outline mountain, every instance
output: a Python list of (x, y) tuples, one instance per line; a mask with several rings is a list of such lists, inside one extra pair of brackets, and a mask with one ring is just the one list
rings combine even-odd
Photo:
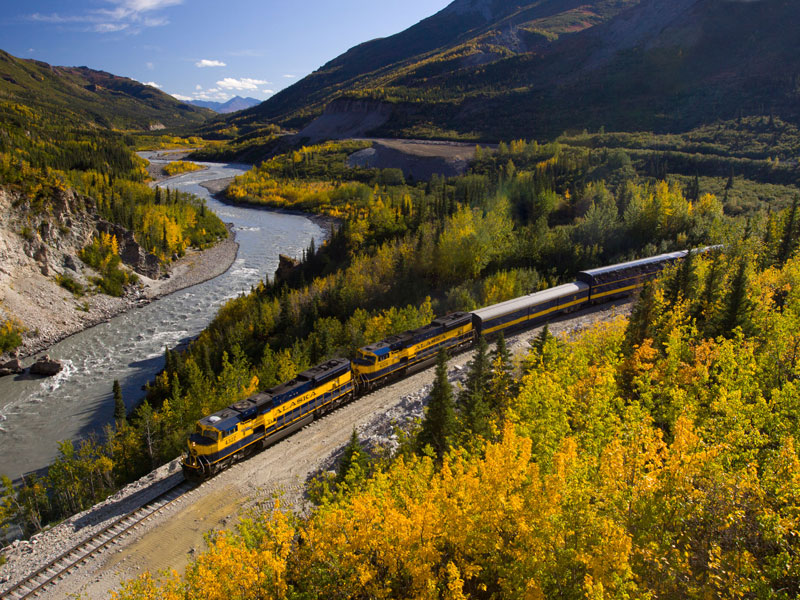
[(227, 114), (247, 109), (258, 105), (263, 101), (250, 97), (244, 98), (240, 96), (236, 96), (225, 102), (220, 102), (196, 100), (188, 102), (192, 105), (209, 109), (217, 113)]
[(40, 113), (77, 127), (94, 127), (144, 130), (196, 126), (214, 114), (206, 109), (188, 105), (155, 88), (130, 79), (83, 67), (57, 67), (38, 61), (16, 58), (0, 49), (0, 102), (11, 102), (28, 106)]
[(372, 134), (401, 136), (460, 137), (492, 139), (526, 136), (555, 136), (567, 128), (682, 130), (707, 122), (750, 114), (778, 114), (791, 121), (797, 120), (800, 71), (800, 39), (788, 24), (800, 21), (800, 3), (783, 0), (540, 0), (524, 2), (509, 0), (456, 0), (437, 14), (396, 35), (358, 45), (289, 88), (242, 114), (245, 119), (302, 128), (321, 115), (331, 123), (318, 123), (312, 137), (328, 131), (334, 132), (344, 113), (372, 118)]

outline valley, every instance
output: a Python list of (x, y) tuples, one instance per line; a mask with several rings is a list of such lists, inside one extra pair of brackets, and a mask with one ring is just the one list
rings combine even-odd
[[(0, 55), (0, 363), (17, 353), (28, 363), (45, 351), (64, 368), (52, 378), (19, 373), (0, 380), (0, 595), (23, 578), (119, 518), (132, 529), (53, 580), (43, 596), (118, 600), (266, 598), (444, 598), (451, 600), (507, 598), (793, 598), (800, 593), (800, 395), (800, 149), (798, 4), (782, 0), (468, 0), (392, 3), (248, 6), (248, 15), (181, 0), (86, 2), (52, 10), (33, 0), (28, 14), (12, 6)], [(167, 505), (135, 526), (125, 517), (175, 486)]]

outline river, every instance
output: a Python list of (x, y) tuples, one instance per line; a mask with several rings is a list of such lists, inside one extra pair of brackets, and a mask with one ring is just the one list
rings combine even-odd
[(84, 438), (113, 420), (112, 382), (119, 379), (129, 409), (143, 396), (142, 387), (163, 368), (164, 347), (173, 347), (196, 336), (208, 325), (224, 302), (250, 289), (267, 275), (272, 276), (277, 268), (279, 253), (299, 257), (313, 237), (319, 247), (324, 235), (322, 229), (305, 217), (227, 205), (215, 200), (201, 184), (207, 181), (239, 175), (249, 169), (247, 165), (200, 163), (209, 169), (172, 178), (160, 185), (193, 193), (206, 199), (207, 204), (225, 223), (231, 223), (240, 247), (236, 261), (225, 274), (206, 282), (177, 292), (70, 337), (48, 349), (49, 356), (62, 360), (66, 366), (59, 375), (48, 379), (30, 379), (7, 377), (0, 379), (0, 473), (15, 479), (21, 475), (47, 466), (57, 457), (59, 440)]

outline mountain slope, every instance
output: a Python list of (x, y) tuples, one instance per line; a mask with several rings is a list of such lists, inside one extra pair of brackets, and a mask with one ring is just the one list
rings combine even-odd
[(328, 102), (343, 92), (366, 91), (385, 86), (395, 87), (416, 86), (437, 72), (454, 73), (463, 70), (479, 69), (485, 64), (511, 57), (520, 52), (532, 52), (547, 47), (562, 36), (580, 31), (590, 24), (605, 21), (639, 0), (541, 0), (522, 2), (511, 0), (457, 0), (440, 12), (410, 28), (393, 36), (360, 44), (249, 112), (255, 117), (293, 124), (302, 123), (310, 116), (317, 115)]
[(188, 105), (157, 89), (130, 79), (83, 67), (56, 67), (43, 62), (16, 58), (0, 49), (0, 101), (23, 104), (64, 123), (79, 127), (94, 126), (123, 129), (155, 129), (193, 126), (201, 123), (214, 114), (205, 109)]
[(258, 105), (263, 101), (250, 97), (244, 98), (240, 96), (236, 96), (225, 102), (194, 100), (189, 103), (195, 106), (206, 108), (221, 114), (227, 114), (247, 109)]
[(798, 118), (796, 79), (800, 74), (800, 41), (790, 24), (800, 22), (800, 3), (783, 0), (544, 0), (529, 2), (495, 0), (457, 0), (445, 9), (398, 35), (359, 45), (259, 106), (244, 113), (251, 121), (272, 121), (295, 127), (304, 126), (332, 103), (335, 110), (339, 98), (369, 100), (392, 105), (392, 116), (374, 134), (407, 136), (465, 136), (488, 139), (558, 134), (566, 128), (601, 127), (621, 129), (643, 128), (661, 130), (684, 129), (721, 118), (774, 112), (791, 121)]

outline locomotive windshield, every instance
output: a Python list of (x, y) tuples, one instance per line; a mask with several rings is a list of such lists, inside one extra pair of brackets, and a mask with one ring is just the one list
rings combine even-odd
[(360, 350), (358, 358), (362, 364), (371, 365), (375, 365), (377, 362), (377, 356), (361, 351)]

